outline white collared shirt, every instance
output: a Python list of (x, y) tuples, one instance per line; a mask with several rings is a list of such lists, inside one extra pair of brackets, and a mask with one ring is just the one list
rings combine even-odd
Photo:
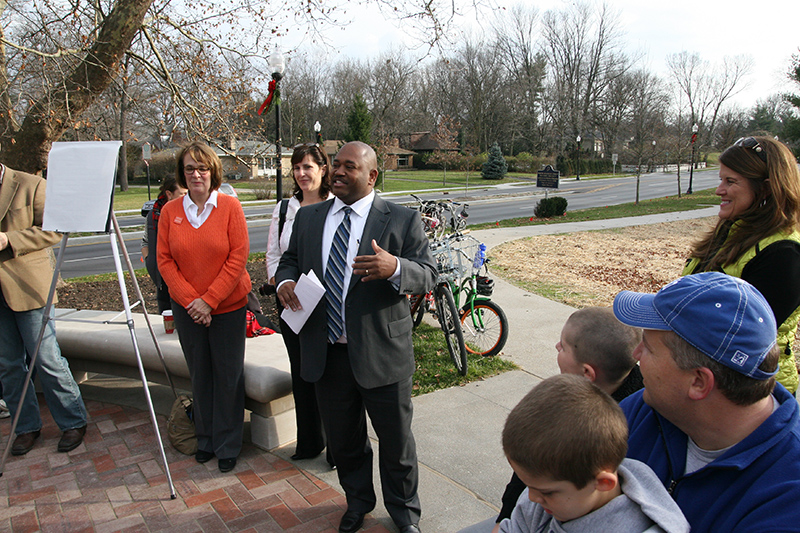
[[(352, 266), (355, 258), (358, 254), (367, 219), (375, 197), (374, 189), (366, 196), (358, 200), (349, 206), (337, 197), (326, 218), (323, 231), (322, 246), (322, 259), (323, 269), (326, 270), (332, 242), (336, 231), (344, 218), (344, 207), (350, 207), (352, 211), (350, 217), (351, 227), (343, 283), (342, 306), (342, 317), (345, 328), (339, 342), (346, 341), (345, 303), (352, 274)], [(400, 263), (398, 259), (395, 273), (388, 279), (396, 288), (400, 273)]]
[(212, 191), (204, 206), (202, 213), (198, 215), (199, 208), (191, 199), (188, 194), (184, 195), (183, 200), (183, 205), (187, 221), (196, 229), (200, 227), (208, 218), (213, 209), (217, 206), (218, 191)]

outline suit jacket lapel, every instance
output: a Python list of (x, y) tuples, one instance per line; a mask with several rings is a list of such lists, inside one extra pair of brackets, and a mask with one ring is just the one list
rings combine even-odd
[(327, 215), (333, 204), (333, 200), (329, 200), (314, 205), (315, 212), (313, 217), (314, 221), (314, 227), (319, 229), (315, 231), (309, 231), (308, 237), (309, 241), (307, 249), (315, 251), (311, 255), (312, 258), (311, 267), (321, 282), (324, 274), (322, 256), (322, 239)]
[[(389, 211), (385, 201), (376, 194), (367, 218), (357, 255), (369, 255), (374, 254), (371, 243), (374, 238), (379, 243), (383, 235), (389, 222)], [(351, 276), (348, 292), (348, 296), (357, 283), (362, 278), (359, 276)]]
[(3, 177), (3, 182), (1, 187), (0, 185), (0, 220), (2, 220), (6, 215), (10, 206), (10, 204), (18, 188), (19, 183), (16, 179), (14, 171), (5, 166), (5, 173)]

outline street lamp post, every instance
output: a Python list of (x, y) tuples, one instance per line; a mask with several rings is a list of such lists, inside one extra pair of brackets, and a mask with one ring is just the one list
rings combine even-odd
[(655, 159), (655, 153), (656, 141), (654, 140), (653, 139), (652, 144), (653, 149), (652, 150), (651, 165), (653, 169), (653, 172), (657, 171), (657, 167)]
[(693, 194), (693, 173), (695, 157), (695, 146), (697, 135), (699, 128), (696, 123), (692, 125), (691, 147), (692, 147), (691, 154), (690, 169), (689, 186), (687, 190), (687, 194)]
[(321, 125), (319, 121), (316, 121), (313, 127), (315, 133), (316, 138), (316, 142), (321, 148), (323, 144), (321, 133), (321, 129), (322, 129)]
[(272, 77), (275, 82), (275, 89), (276, 133), (275, 137), (276, 153), (276, 199), (278, 203), (283, 199), (282, 175), (282, 152), (280, 102), (280, 98), (279, 85), (285, 69), (285, 63), (283, 55), (278, 48), (269, 58), (269, 64), (272, 70)]
[(576, 181), (580, 181), (580, 149), (581, 137), (579, 134), (576, 138)]

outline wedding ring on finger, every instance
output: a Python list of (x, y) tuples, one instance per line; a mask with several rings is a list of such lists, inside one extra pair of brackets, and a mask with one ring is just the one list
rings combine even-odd
[(367, 269), (366, 268), (365, 272), (368, 277), (369, 274), (369, 270)]

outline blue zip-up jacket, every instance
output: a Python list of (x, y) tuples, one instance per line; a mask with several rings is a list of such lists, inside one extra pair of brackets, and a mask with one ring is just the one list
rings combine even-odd
[(780, 405), (766, 421), (747, 437), (714, 461), (696, 472), (684, 476), (688, 439), (687, 435), (652, 409), (642, 398), (642, 391), (633, 394), (620, 404), (627, 418), (629, 427), (628, 457), (642, 461), (651, 467), (678, 504), (691, 526), (693, 532), (800, 532), (800, 411), (796, 400), (782, 385), (777, 384), (773, 393)]

